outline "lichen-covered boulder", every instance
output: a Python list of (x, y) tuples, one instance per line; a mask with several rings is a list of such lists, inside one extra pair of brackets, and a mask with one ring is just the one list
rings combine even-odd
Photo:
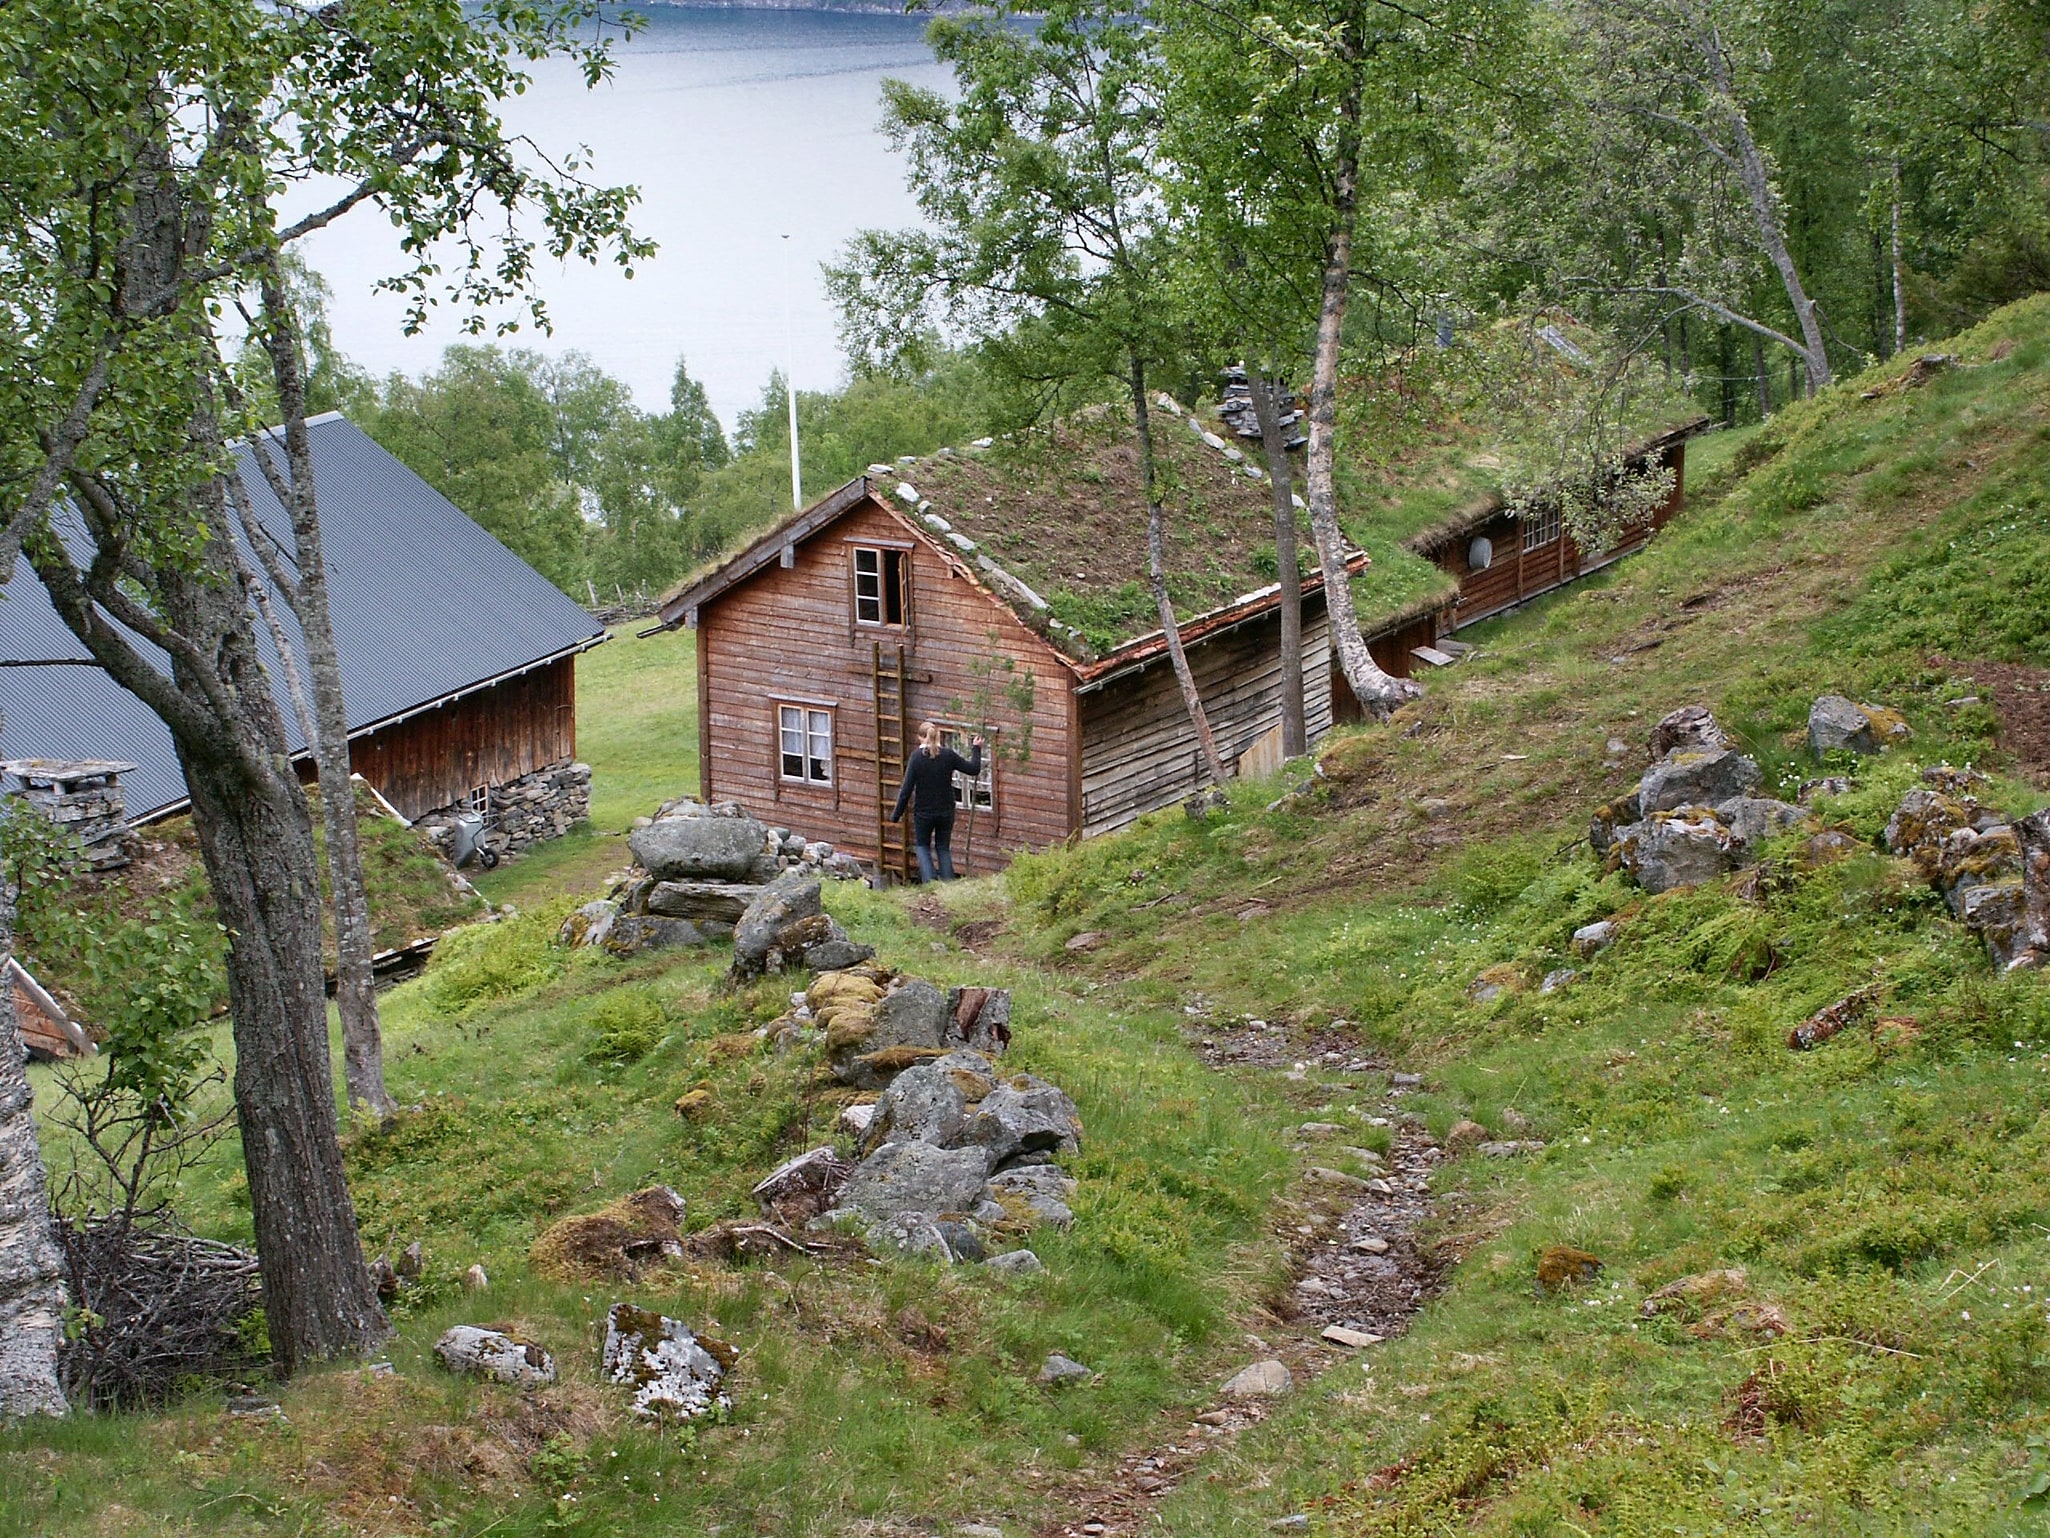
[(620, 915), (612, 922), (600, 944), (606, 953), (625, 958), (651, 951), (705, 945), (710, 937), (705, 926), (683, 919), (631, 913)]
[(917, 1212), (934, 1216), (971, 1213), (982, 1198), (989, 1166), (981, 1148), (944, 1149), (926, 1142), (904, 1141), (885, 1144), (861, 1163), (839, 1195), (840, 1206), (858, 1211), (875, 1223), (904, 1213)]
[(1958, 920), (1982, 936), (1994, 964), (2002, 969), (2033, 962), (2036, 936), (2032, 933), (2024, 884), (2017, 879), (1968, 887), (1960, 895)]
[(1954, 915), (1962, 917), (1964, 895), (1977, 886), (2021, 880), (2024, 873), (2023, 848), (2016, 828), (2002, 824), (1984, 832), (1972, 827), (1956, 828), (1932, 849), (1918, 850), (1917, 867), (1929, 868), (1932, 881), (1944, 895)]
[(1642, 816), (1683, 807), (1713, 807), (1735, 798), (1751, 796), (1762, 784), (1763, 774), (1754, 760), (1730, 750), (1680, 749), (1673, 751), (1645, 771), (1638, 790)]
[(1627, 795), (1598, 808), (1592, 816), (1589, 833), (1590, 843), (1597, 857), (1605, 858), (1610, 855), (1621, 830), (1641, 820), (1643, 815), (1639, 793), (1634, 790)]
[(830, 963), (852, 963), (873, 956), (873, 948), (854, 944), (822, 906), (822, 884), (819, 878), (793, 869), (777, 877), (750, 903), (734, 932), (733, 976), (742, 980), (796, 966), (840, 970)]
[(859, 1145), (864, 1154), (893, 1141), (923, 1141), (947, 1148), (961, 1145), (973, 1110), (996, 1088), (995, 1070), (987, 1059), (976, 1053), (957, 1051), (904, 1070), (880, 1094)]
[(758, 861), (767, 848), (767, 829), (751, 817), (718, 815), (704, 809), (661, 818), (631, 832), (628, 843), (636, 860), (658, 881), (746, 881), (758, 871)]
[(1082, 1130), (1079, 1114), (1071, 1098), (1052, 1083), (1028, 1074), (1019, 1074), (998, 1084), (975, 1108), (964, 1129), (965, 1140), (985, 1150), (992, 1171), (1023, 1154), (1071, 1152), (1079, 1148)]
[(557, 1370), (552, 1355), (536, 1342), (503, 1330), (459, 1324), (442, 1333), (432, 1352), (446, 1369), (460, 1375), (481, 1377), (519, 1388), (539, 1387), (556, 1382)]
[(1734, 746), (1734, 740), (1724, 731), (1706, 706), (1688, 705), (1672, 711), (1657, 723), (1650, 738), (1650, 757), (1657, 762), (1677, 749), (1701, 752), (1717, 752)]
[(1771, 798), (1739, 797), (1718, 804), (1715, 814), (1747, 852), (1754, 851), (1765, 842), (1806, 824), (1812, 825), (1809, 813), (1799, 806)]
[(863, 1089), (878, 1089), (909, 1067), (943, 1056), (948, 1050), (950, 1016), (945, 994), (924, 978), (891, 976), (886, 990), (865, 1006), (832, 1009), (826, 1050), (831, 1071), (844, 1083)]
[(1738, 866), (1739, 846), (1730, 831), (1711, 813), (1695, 810), (1656, 814), (1622, 832), (1617, 845), (1620, 860), (1646, 891), (1657, 893), (1702, 884), (1727, 874)]
[(1939, 789), (1917, 787), (1908, 791), (1887, 824), (1883, 837), (1888, 850), (1898, 856), (1920, 860), (1924, 852), (1936, 850), (1952, 832), (1972, 826), (1976, 807), (1963, 799)]
[(715, 1341), (702, 1341), (682, 1322), (622, 1301), (609, 1308), (600, 1368), (607, 1382), (632, 1389), (633, 1413), (644, 1418), (689, 1419), (730, 1407), (730, 1399), (718, 1390), (732, 1352)]
[(558, 943), (570, 947), (603, 945), (622, 910), (620, 903), (605, 899), (599, 899), (585, 904), (567, 917), (558, 933)]
[(1073, 1214), (1068, 1202), (1078, 1184), (1056, 1165), (1022, 1165), (991, 1176), (987, 1186), (991, 1197), (1002, 1206), (1010, 1220), (1025, 1228), (1045, 1225), (1065, 1230), (1073, 1224)]
[(1861, 755), (1875, 754), (1912, 734), (1900, 713), (1884, 706), (1861, 705), (1839, 695), (1824, 695), (1813, 701), (1808, 720), (1808, 738), (1811, 751), (1818, 757), (1832, 751), (1847, 751)]

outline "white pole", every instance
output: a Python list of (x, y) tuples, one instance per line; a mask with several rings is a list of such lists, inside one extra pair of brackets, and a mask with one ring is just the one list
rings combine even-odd
[[(797, 393), (794, 378), (794, 329), (789, 285), (787, 281), (785, 307), (786, 337), (786, 393), (789, 429), (791, 490), (793, 510), (801, 510), (803, 506), (798, 429)], [(791, 237), (786, 233), (782, 238), (787, 242)]]

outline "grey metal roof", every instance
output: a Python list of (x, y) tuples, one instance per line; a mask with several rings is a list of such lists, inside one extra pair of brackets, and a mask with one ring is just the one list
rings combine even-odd
[[(309, 422), (336, 639), (352, 738), (437, 702), (602, 640), (605, 631), (577, 605), (345, 418), (333, 413)], [(123, 778), (131, 817), (143, 817), (184, 800), (186, 793), (168, 732), (152, 713), (89, 662), (23, 559), (0, 594), (0, 757), (125, 758), (141, 766)], [(263, 528), (290, 563), (290, 520), (243, 446), (242, 475)], [(265, 626), (257, 624), (258, 639), (278, 691), (293, 750), (304, 747)], [(290, 614), (275, 604), (297, 651), (302, 649)]]

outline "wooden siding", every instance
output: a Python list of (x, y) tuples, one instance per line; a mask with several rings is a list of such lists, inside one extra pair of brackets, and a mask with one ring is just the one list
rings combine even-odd
[(351, 765), (406, 817), (415, 818), (461, 800), (479, 786), (503, 784), (575, 756), (575, 657), (567, 657), (351, 741)]
[[(1149, 667), (1081, 695), (1083, 834), (1091, 836), (1120, 827), (1145, 813), (1184, 798), (1207, 782), (1199, 748), (1171, 667), (1164, 656)], [(1251, 743), (1280, 722), (1279, 613), (1274, 611), (1190, 648), (1189, 657), (1220, 751), (1230, 766)], [(1327, 618), (1320, 593), (1305, 601), (1303, 652), (1306, 730), (1313, 743), (1332, 725), (1331, 653)]]
[[(876, 857), (876, 730), (872, 645), (905, 646), (908, 720), (936, 718), (974, 728), (975, 699), (994, 695), (991, 723), (1000, 726), (994, 810), (977, 813), (971, 851), (965, 809), (953, 835), (956, 867), (964, 872), (998, 869), (1012, 852), (1065, 839), (1074, 826), (1070, 806), (1072, 675), (1011, 612), (962, 575), (924, 533), (871, 499), (794, 547), (791, 566), (767, 566), (701, 606), (697, 620), (704, 792), (711, 800), (737, 800), (763, 821), (784, 825), (870, 861)], [(901, 628), (855, 624), (851, 588), (851, 548), (859, 544), (909, 550), (909, 623)], [(775, 707), (780, 702), (819, 705), (834, 711), (834, 781), (829, 787), (784, 781), (779, 771)], [(1005, 688), (1027, 677), (1033, 689), (1029, 741)], [(898, 789), (895, 782), (881, 788), (886, 808)]]
[[(1661, 453), (1661, 465), (1674, 471), (1674, 484), (1667, 499), (1648, 521), (1633, 528), (1607, 550), (1589, 554), (1563, 531), (1555, 538), (1526, 552), (1522, 547), (1522, 522), (1505, 512), (1451, 540), (1432, 553), (1432, 559), (1460, 582), (1460, 589), (1453, 621), (1454, 628), (1473, 624), (1600, 569), (1643, 547), (1653, 532), (1669, 523), (1684, 501), (1684, 441), (1667, 446)], [(1475, 538), (1489, 538), (1494, 554), (1489, 567), (1478, 571), (1468, 563), (1468, 552)]]

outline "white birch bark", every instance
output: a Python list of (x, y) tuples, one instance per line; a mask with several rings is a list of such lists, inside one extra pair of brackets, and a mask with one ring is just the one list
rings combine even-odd
[[(57, 1350), (62, 1340), (66, 1302), (62, 1255), (53, 1237), (47, 1198), (47, 1178), (31, 1110), (31, 1093), (25, 1070), (25, 1049), (17, 1026), (11, 989), (0, 979), (0, 1419), (35, 1414), (64, 1415), (67, 1407), (58, 1376)], [(0, 890), (0, 957), (12, 953), (13, 892)]]

